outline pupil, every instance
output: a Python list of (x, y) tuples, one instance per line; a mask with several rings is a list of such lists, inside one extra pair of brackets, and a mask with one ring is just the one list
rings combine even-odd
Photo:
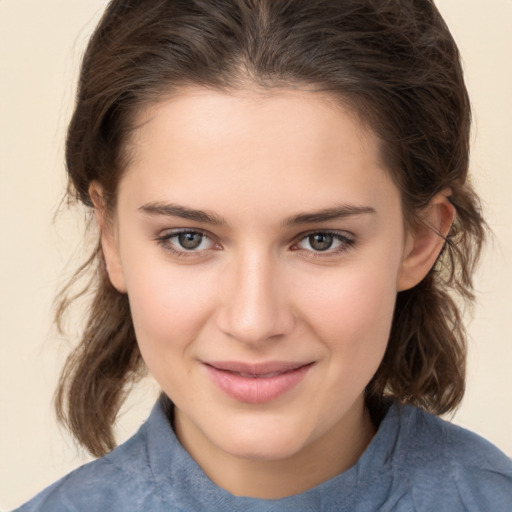
[(332, 235), (324, 234), (317, 234), (309, 236), (309, 241), (312, 248), (318, 251), (324, 251), (328, 249), (332, 246), (333, 240)]
[(179, 242), (182, 247), (186, 249), (194, 249), (198, 247), (201, 243), (202, 239), (202, 235), (198, 233), (181, 233), (178, 237)]

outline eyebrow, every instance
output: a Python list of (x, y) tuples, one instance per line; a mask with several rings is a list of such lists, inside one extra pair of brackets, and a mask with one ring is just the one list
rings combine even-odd
[(375, 214), (376, 212), (374, 208), (368, 206), (346, 205), (341, 205), (339, 206), (309, 213), (301, 213), (287, 219), (282, 224), (286, 226), (292, 226), (311, 223), (319, 223), (364, 214)]
[[(177, 217), (218, 226), (227, 224), (226, 220), (222, 217), (212, 212), (190, 208), (182, 205), (160, 202), (150, 202), (138, 208), (140, 210), (152, 216), (168, 216)], [(304, 224), (319, 223), (364, 214), (375, 214), (376, 212), (374, 208), (368, 206), (346, 205), (340, 205), (340, 206), (312, 212), (300, 213), (282, 221), (282, 226), (294, 226)]]
[(178, 217), (199, 222), (215, 225), (225, 225), (226, 223), (225, 219), (215, 213), (201, 210), (193, 209), (185, 206), (169, 203), (155, 202), (151, 202), (139, 207), (139, 210), (153, 216), (167, 216)]

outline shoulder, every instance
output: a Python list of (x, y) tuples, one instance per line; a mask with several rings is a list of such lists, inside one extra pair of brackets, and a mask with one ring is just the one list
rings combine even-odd
[(400, 407), (398, 412), (402, 443), (402, 448), (399, 459), (410, 481), (414, 501), (418, 506), (418, 510), (432, 510), (436, 507), (440, 510), (458, 510), (477, 511), (484, 510), (509, 510), (512, 505), (512, 461), (491, 443), (474, 433), (413, 407)]
[(153, 510), (159, 509), (152, 503), (156, 499), (146, 447), (146, 436), (147, 424), (145, 424), (133, 437), (107, 455), (103, 457), (78, 468), (46, 489), (14, 512), (69, 512), (105, 510), (112, 512), (148, 509)]

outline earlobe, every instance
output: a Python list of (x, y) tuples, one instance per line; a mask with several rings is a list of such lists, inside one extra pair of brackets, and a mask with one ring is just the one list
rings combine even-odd
[(444, 245), (445, 240), (455, 216), (455, 209), (449, 200), (450, 190), (444, 190), (435, 196), (429, 204), (421, 213), (421, 222), (410, 229), (406, 236), (404, 255), (398, 279), (397, 286), (398, 291), (406, 290), (415, 286), (424, 278), (435, 263)]
[(92, 182), (89, 187), (89, 194), (94, 207), (95, 216), (100, 234), (102, 250), (106, 265), (108, 275), (113, 286), (121, 293), (126, 293), (125, 281), (115, 231), (115, 225), (109, 217), (107, 211), (102, 186), (96, 182)]

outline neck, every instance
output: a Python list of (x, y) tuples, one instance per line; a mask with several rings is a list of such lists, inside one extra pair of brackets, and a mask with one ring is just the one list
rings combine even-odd
[(177, 410), (175, 416), (175, 428), (178, 439), (210, 479), (220, 487), (235, 495), (267, 499), (277, 499), (301, 493), (318, 485), (343, 472), (355, 464), (374, 436), (376, 430), (362, 399), (342, 420), (321, 436), (296, 453), (284, 458), (268, 460), (251, 459), (234, 456), (216, 447), (191, 423)]

